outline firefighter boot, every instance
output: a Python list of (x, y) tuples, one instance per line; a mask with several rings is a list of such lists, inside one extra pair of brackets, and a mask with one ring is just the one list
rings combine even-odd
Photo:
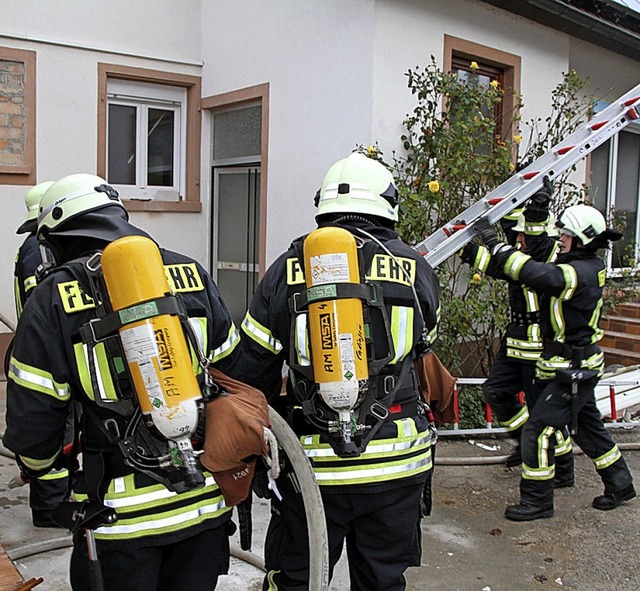
[(618, 492), (604, 492), (606, 493), (593, 499), (592, 506), (597, 509), (605, 511), (614, 509), (624, 502), (633, 499), (636, 495), (636, 491), (632, 483), (631, 483)]
[(522, 501), (517, 505), (508, 506), (505, 512), (505, 518), (515, 521), (531, 521), (536, 519), (553, 517), (554, 513), (554, 508), (553, 503), (537, 504), (530, 504)]
[(515, 521), (530, 521), (542, 518), (548, 518), (553, 517), (554, 513), (553, 496), (553, 482), (550, 480), (532, 480), (521, 478), (520, 483), (520, 500), (519, 504), (510, 506), (505, 510), (505, 518)]

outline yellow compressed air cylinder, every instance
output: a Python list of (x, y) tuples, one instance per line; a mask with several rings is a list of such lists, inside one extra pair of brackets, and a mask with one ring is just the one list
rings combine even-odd
[[(359, 397), (367, 389), (368, 369), (362, 301), (358, 298), (334, 298), (337, 283), (360, 283), (357, 249), (353, 235), (345, 229), (333, 227), (324, 227), (311, 232), (304, 241), (305, 278), (310, 302), (308, 309), (312, 362), (315, 380), (324, 401), (336, 411), (348, 411), (356, 405)], [(321, 301), (313, 301), (318, 297), (323, 297)]]
[(119, 314), (123, 325), (118, 331), (142, 412), (149, 415), (160, 432), (169, 439), (176, 440), (188, 437), (195, 431), (198, 419), (197, 401), (201, 396), (201, 391), (193, 371), (188, 344), (178, 316), (167, 314), (158, 315), (156, 299), (171, 294), (159, 249), (153, 241), (141, 236), (127, 236), (110, 243), (102, 252), (102, 270), (108, 294), (113, 310)]

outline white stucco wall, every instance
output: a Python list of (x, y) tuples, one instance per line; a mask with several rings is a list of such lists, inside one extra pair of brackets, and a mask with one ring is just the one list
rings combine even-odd
[[(294, 237), (314, 227), (313, 197), (328, 167), (360, 144), (378, 142), (387, 155), (399, 147), (403, 119), (416, 104), (407, 87), (406, 70), (427, 65), (432, 54), (442, 64), (444, 34), (462, 38), (522, 57), (521, 88), (525, 105), (522, 114), (524, 120), (547, 114), (550, 94), (569, 67), (589, 76), (599, 88), (614, 86), (623, 92), (640, 81), (640, 64), (475, 0), (183, 0), (106, 0), (102, 2), (81, 0), (0, 0), (0, 45), (37, 51), (37, 182), (76, 172), (96, 172), (97, 62), (104, 62), (202, 76), (204, 98), (267, 82), (270, 86), (267, 233), (267, 263), (271, 262)], [(200, 214), (134, 213), (131, 220), (151, 232), (164, 246), (180, 250), (208, 264), (210, 119), (204, 114), (203, 127), (201, 194), (204, 211)], [(12, 273), (14, 253), (22, 239), (14, 233), (24, 216), (23, 195), (27, 187), (0, 185), (2, 248), (0, 256), (0, 313), (13, 318)]]
[[(36, 51), (37, 88), (36, 109), (37, 124), (36, 143), (37, 183), (78, 172), (96, 173), (97, 163), (97, 63), (101, 62), (196, 75), (200, 75), (200, 2), (196, 0), (112, 0), (101, 2), (78, 0), (23, 0), (16, 2), (1, 0), (0, 7), (0, 46)], [(15, 321), (12, 280), (14, 256), (24, 237), (14, 234), (24, 217), (24, 194), (29, 187), (0, 184), (0, 201), (3, 205), (3, 214), (0, 218), (0, 234), (3, 238), (0, 255), (0, 314)], [(206, 259), (206, 249), (198, 236), (206, 234), (206, 217), (197, 214), (133, 213), (132, 221), (150, 232), (165, 246), (178, 249), (202, 260)], [(186, 227), (189, 231), (176, 232), (175, 227)]]
[(203, 96), (209, 96), (266, 82), (270, 83), (270, 98), (267, 231), (267, 259), (270, 263), (295, 237), (315, 227), (313, 198), (329, 166), (335, 161), (349, 154), (356, 144), (369, 142), (371, 126), (374, 0), (280, 0), (276, 2), (257, 0), (203, 2), (203, 58)]

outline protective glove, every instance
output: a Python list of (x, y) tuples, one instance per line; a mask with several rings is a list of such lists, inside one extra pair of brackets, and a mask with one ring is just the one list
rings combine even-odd
[(468, 242), (458, 253), (464, 263), (471, 264), (475, 261), (478, 249), (478, 245), (473, 242)]
[(478, 220), (473, 226), (476, 231), (478, 236), (482, 239), (485, 245), (491, 250), (493, 250), (493, 247), (499, 243), (498, 237), (496, 232), (494, 228), (488, 221), (484, 216)]
[(546, 220), (548, 216), (550, 203), (553, 190), (553, 186), (548, 176), (545, 175), (543, 179), (543, 186), (530, 198), (524, 211), (525, 219), (532, 222), (542, 222)]

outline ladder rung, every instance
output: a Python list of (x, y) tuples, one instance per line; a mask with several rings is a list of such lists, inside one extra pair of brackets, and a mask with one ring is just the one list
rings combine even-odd
[(575, 147), (576, 146), (567, 146), (557, 150), (557, 154), (559, 155), (563, 155), (567, 153)]
[(591, 126), (591, 128), (594, 132), (595, 131), (599, 129), (608, 123), (608, 121), (602, 121)]

